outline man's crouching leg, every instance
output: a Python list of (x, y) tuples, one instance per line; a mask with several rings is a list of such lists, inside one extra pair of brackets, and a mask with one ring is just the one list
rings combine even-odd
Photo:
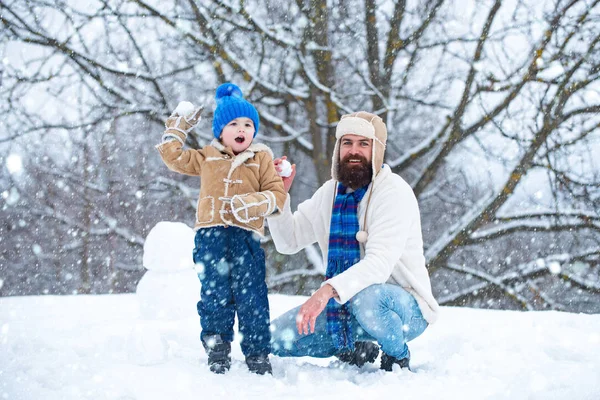
[(350, 300), (352, 313), (360, 326), (366, 333), (376, 339), (381, 347), (382, 353), (380, 368), (390, 372), (394, 364), (398, 365), (402, 368), (409, 368), (410, 354), (407, 343), (420, 335), (428, 325), (422, 315), (415, 298), (408, 292), (400, 286), (389, 284), (377, 284), (364, 289)]
[(326, 314), (324, 311), (317, 317), (315, 331), (308, 334), (301, 334), (297, 332), (296, 319), (301, 306), (290, 310), (271, 322), (271, 327), (272, 335), (271, 344), (272, 354), (281, 357), (301, 357), (305, 356), (323, 358), (334, 356), (337, 352), (332, 340), (326, 329)]

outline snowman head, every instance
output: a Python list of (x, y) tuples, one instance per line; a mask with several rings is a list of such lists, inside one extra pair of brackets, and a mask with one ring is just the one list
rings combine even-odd
[(194, 245), (194, 232), (188, 225), (178, 222), (171, 222), (163, 221), (155, 225), (149, 233), (144, 244), (143, 261), (144, 267), (149, 270), (168, 271), (177, 271), (194, 268), (194, 264), (192, 256)]

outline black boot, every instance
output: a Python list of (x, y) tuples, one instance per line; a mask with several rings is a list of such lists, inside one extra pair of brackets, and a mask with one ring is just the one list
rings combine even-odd
[(268, 355), (255, 355), (253, 356), (246, 356), (246, 363), (250, 372), (252, 372), (261, 375), (268, 373), (272, 375), (272, 367), (269, 360)]
[(346, 363), (360, 367), (367, 363), (373, 363), (379, 354), (379, 346), (372, 342), (365, 341), (355, 342), (355, 348), (353, 351), (349, 351), (335, 355), (339, 360)]
[(395, 364), (399, 365), (401, 369), (408, 369), (410, 372), (409, 360), (410, 362), (410, 351), (405, 358), (399, 359), (388, 355), (384, 353), (382, 353), (380, 369), (391, 372), (393, 369), (393, 365)]
[(220, 335), (213, 335), (205, 338), (202, 342), (208, 356), (208, 366), (213, 373), (219, 374), (223, 374), (229, 370), (231, 365), (231, 359), (230, 355), (231, 347), (231, 343), (222, 341)]

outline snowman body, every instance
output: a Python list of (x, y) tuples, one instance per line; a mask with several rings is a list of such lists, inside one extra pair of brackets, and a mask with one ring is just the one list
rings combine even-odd
[(194, 245), (194, 231), (183, 223), (163, 222), (158, 223), (150, 232), (147, 237), (144, 245), (143, 264), (147, 271), (138, 284), (136, 291), (142, 317), (146, 319), (164, 319), (168, 320), (181, 319), (197, 316), (196, 305), (200, 298), (200, 282), (198, 278), (192, 256)]
[(137, 285), (136, 293), (141, 317), (133, 326), (128, 338), (128, 354), (130, 359), (139, 365), (152, 365), (166, 362), (181, 338), (180, 326), (185, 319), (198, 318), (196, 305), (200, 298), (200, 284), (192, 257), (195, 232), (185, 224), (170, 222), (160, 222), (149, 232), (144, 245), (143, 264), (147, 271)]

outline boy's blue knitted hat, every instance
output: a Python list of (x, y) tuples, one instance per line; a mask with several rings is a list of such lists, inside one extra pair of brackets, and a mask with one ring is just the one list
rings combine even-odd
[(259, 116), (255, 107), (243, 98), (242, 90), (234, 84), (228, 82), (221, 85), (217, 88), (215, 97), (217, 105), (214, 113), (212, 129), (215, 138), (219, 139), (223, 128), (231, 121), (237, 118), (246, 117), (253, 121), (255, 130), (254, 138), (259, 130)]

